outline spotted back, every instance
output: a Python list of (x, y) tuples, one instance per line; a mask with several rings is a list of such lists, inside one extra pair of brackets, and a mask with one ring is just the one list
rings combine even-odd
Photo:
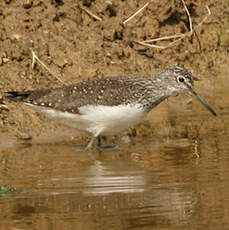
[(7, 97), (12, 100), (19, 101), (30, 104), (40, 106), (48, 107), (53, 108), (60, 111), (67, 111), (73, 113), (79, 113), (79, 107), (90, 104), (91, 105), (105, 105), (112, 106), (131, 103), (138, 99), (136, 98), (140, 96), (139, 87), (136, 83), (140, 79), (133, 77), (121, 77), (119, 78), (102, 78), (85, 81), (76, 84), (61, 88), (43, 90), (39, 90), (22, 92), (8, 92), (9, 95)]

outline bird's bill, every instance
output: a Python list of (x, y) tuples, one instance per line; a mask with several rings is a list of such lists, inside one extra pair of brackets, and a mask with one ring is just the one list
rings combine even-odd
[(190, 91), (197, 99), (201, 104), (215, 116), (217, 116), (216, 112), (215, 112), (211, 106), (195, 91), (190, 85), (186, 84), (186, 85)]

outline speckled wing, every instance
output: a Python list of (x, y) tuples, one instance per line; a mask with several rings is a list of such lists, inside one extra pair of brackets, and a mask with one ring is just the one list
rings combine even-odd
[(79, 113), (79, 107), (87, 105), (102, 105), (113, 106), (130, 103), (136, 101), (137, 94), (138, 90), (136, 90), (137, 84), (134, 84), (142, 79), (131, 77), (126, 77), (124, 78), (102, 78), (85, 81), (80, 83), (68, 86), (61, 88), (42, 90), (29, 91), (23, 92), (7, 92), (6, 98), (16, 101), (21, 101), (21, 102), (38, 106), (47, 107), (64, 112)]

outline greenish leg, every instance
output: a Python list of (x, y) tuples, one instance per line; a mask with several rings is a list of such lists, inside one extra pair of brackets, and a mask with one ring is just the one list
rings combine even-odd
[(85, 151), (91, 151), (95, 146), (95, 139), (96, 141), (97, 137), (93, 136), (84, 150)]
[(93, 136), (90, 140), (86, 147), (81, 146), (76, 149), (78, 152), (82, 152), (91, 151), (95, 146), (95, 141), (97, 137), (95, 137)]
[(88, 152), (88, 154), (92, 161), (93, 160), (96, 164), (97, 162), (95, 155), (93, 153), (93, 149), (94, 149), (98, 146), (95, 144), (95, 140), (99, 137), (96, 136), (93, 136), (86, 147), (85, 147), (83, 151), (86, 152)]
[[(101, 137), (99, 136), (93, 136), (89, 142), (86, 147), (78, 147), (77, 150), (79, 152), (84, 152), (89, 151), (90, 153), (93, 149), (97, 148), (101, 150), (110, 150), (118, 148), (118, 146), (116, 145), (103, 145), (101, 142)], [(96, 139), (98, 139), (98, 141), (97, 146), (95, 143)]]

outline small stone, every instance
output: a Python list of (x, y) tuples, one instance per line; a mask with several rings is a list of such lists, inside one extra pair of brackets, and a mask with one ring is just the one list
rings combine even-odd
[(5, 0), (6, 5), (7, 4), (10, 4), (11, 2), (11, 0)]
[(20, 131), (17, 133), (17, 137), (22, 140), (31, 140), (32, 138), (32, 136), (28, 133), (24, 131)]
[(21, 37), (21, 35), (17, 34), (13, 34), (12, 37), (12, 39), (19, 40)]
[(0, 67), (3, 63), (3, 60), (0, 56)]
[(53, 61), (58, 67), (63, 68), (68, 64), (68, 63), (67, 59), (66, 59), (62, 57), (58, 57), (54, 59), (53, 60)]
[(9, 111), (8, 107), (6, 105), (2, 104), (0, 104), (0, 112), (2, 110)]
[(32, 7), (33, 3), (33, 1), (31, 0), (26, 0), (24, 4), (23, 5), (24, 9), (30, 9)]
[(6, 63), (10, 61), (10, 59), (8, 58), (2, 58), (4, 64), (5, 63)]
[(23, 77), (25, 77), (26, 76), (26, 72), (24, 71), (22, 71), (20, 75)]

